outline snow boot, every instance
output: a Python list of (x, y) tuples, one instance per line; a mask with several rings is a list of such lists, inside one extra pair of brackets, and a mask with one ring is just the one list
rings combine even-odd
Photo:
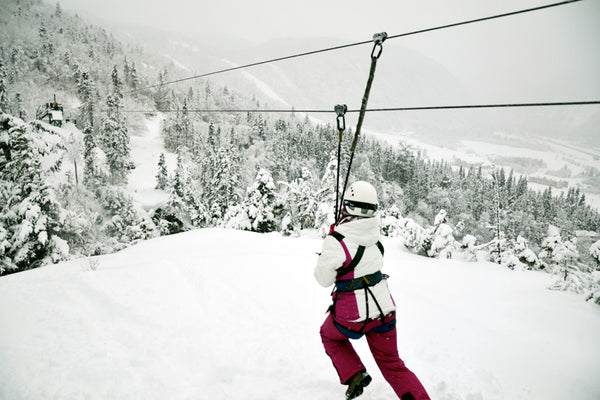
[(346, 392), (346, 400), (350, 400), (355, 398), (359, 396), (363, 393), (363, 389), (370, 384), (372, 379), (370, 375), (365, 371), (361, 371), (353, 376), (350, 380), (348, 384), (348, 388)]

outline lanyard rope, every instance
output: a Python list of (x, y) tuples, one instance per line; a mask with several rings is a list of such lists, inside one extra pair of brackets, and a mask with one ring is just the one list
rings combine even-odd
[(350, 157), (343, 188), (341, 194), (342, 203), (338, 207), (337, 204), (336, 216), (339, 216), (343, 207), (343, 199), (347, 186), (351, 168), (364, 117), (367, 106), (369, 96), (375, 73), (378, 58), (379, 58), (382, 52), (382, 44), (387, 37), (387, 33), (383, 32), (374, 35), (373, 40), (374, 44), (371, 55), (371, 64), (368, 78), (364, 94), (362, 100), (358, 121), (352, 144), (350, 150)]

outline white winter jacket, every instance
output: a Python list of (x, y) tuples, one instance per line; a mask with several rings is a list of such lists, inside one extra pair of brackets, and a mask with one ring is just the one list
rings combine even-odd
[[(363, 218), (344, 223), (336, 227), (335, 231), (343, 235), (343, 240), (352, 259), (356, 253), (359, 245), (365, 246), (365, 251), (349, 279), (355, 279), (381, 271), (383, 264), (383, 256), (376, 244), (380, 240), (379, 221), (379, 216), (371, 218)], [(375, 303), (378, 303), (385, 316), (395, 310), (395, 305), (388, 288), (386, 279), (369, 288), (372, 295), (363, 289), (347, 292), (334, 292), (333, 296), (335, 305), (334, 316), (337, 321), (357, 322), (380, 317), (380, 311)], [(346, 260), (346, 254), (341, 243), (334, 236), (327, 236), (324, 240), (321, 252), (314, 273), (315, 277), (321, 286), (328, 287), (335, 283), (338, 271)], [(348, 275), (344, 275), (344, 279), (348, 279)]]

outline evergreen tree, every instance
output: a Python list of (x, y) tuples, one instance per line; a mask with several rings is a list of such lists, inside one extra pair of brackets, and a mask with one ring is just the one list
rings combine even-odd
[(81, 113), (80, 120), (83, 126), (88, 126), (93, 129), (94, 125), (95, 100), (94, 95), (95, 85), (88, 71), (82, 71), (78, 81), (78, 92), (81, 102), (80, 110)]
[(248, 190), (245, 206), (251, 225), (253, 231), (260, 232), (270, 232), (275, 230), (277, 226), (276, 220), (281, 209), (281, 205), (277, 203), (277, 197), (275, 193), (275, 185), (270, 172), (265, 169), (261, 169), (257, 175), (255, 181)]
[(600, 240), (598, 240), (590, 246), (589, 252), (596, 265), (595, 266), (596, 270), (600, 270)]
[(102, 148), (106, 155), (112, 182), (121, 184), (127, 182), (127, 176), (134, 167), (130, 159), (129, 135), (128, 134), (127, 122), (123, 114), (120, 110), (120, 105), (122, 94), (120, 93), (121, 83), (117, 76), (113, 76), (114, 92), (107, 97), (107, 114), (104, 120), (101, 128)]
[(60, 236), (62, 225), (63, 212), (57, 201), (53, 188), (47, 183), (47, 176), (59, 169), (60, 160), (48, 163), (51, 152), (62, 151), (59, 140), (49, 137), (56, 134), (45, 131), (38, 122), (26, 125), (19, 120), (0, 114), (0, 136), (9, 156), (0, 160), (0, 274), (34, 268), (41, 265), (65, 259), (68, 254), (68, 245)]
[(177, 158), (177, 162), (174, 177), (172, 183), (172, 190), (174, 194), (181, 198), (185, 198), (185, 182), (187, 179), (187, 171), (184, 166), (183, 162), (183, 158), (180, 153)]
[(165, 158), (165, 154), (161, 153), (159, 157), (158, 167), (158, 171), (156, 177), (157, 182), (156, 189), (165, 190), (168, 184), (168, 173)]
[(217, 151), (211, 152), (201, 161), (199, 181), (200, 181), (203, 193), (203, 197), (206, 204), (210, 204), (211, 212), (214, 216), (218, 215), (223, 217), (229, 207), (239, 202), (238, 186), (241, 181), (240, 168), (240, 160), (237, 154), (221, 146)]
[(433, 230), (431, 233), (431, 245), (427, 251), (427, 255), (430, 257), (452, 258), (452, 254), (456, 249), (456, 242), (453, 235), (453, 229), (448, 222), (448, 216), (446, 210), (442, 209), (436, 216), (434, 222)]
[(6, 75), (6, 69), (3, 64), (5, 62), (0, 57), (0, 112), (8, 112), (9, 105), (8, 100)]
[(129, 85), (133, 90), (137, 90), (137, 89), (139, 85), (139, 78), (137, 70), (135, 64), (135, 62), (132, 62), (130, 69), (128, 79), (129, 77)]
[(286, 210), (291, 219), (290, 224), (300, 230), (310, 228), (315, 228), (315, 214), (320, 203), (313, 189), (313, 180), (311, 172), (307, 167), (303, 167), (300, 177), (289, 183), (281, 182), (287, 190), (282, 195)]
[[(115, 64), (111, 73), (112, 87), (112, 91), (119, 101), (122, 100), (123, 96), (123, 83), (119, 77), (116, 65)], [(118, 106), (119, 104), (120, 103), (115, 104)]]
[(182, 110), (178, 124), (181, 134), (179, 146), (184, 146), (188, 150), (193, 148), (192, 143), (194, 134), (193, 133), (193, 125), (190, 119), (188, 109), (187, 101), (188, 100), (184, 99)]
[(166, 68), (160, 71), (158, 77), (158, 85), (155, 92), (154, 97), (155, 105), (158, 110), (167, 110), (171, 105), (169, 98), (168, 90), (165, 84), (167, 78), (168, 72)]
[(216, 149), (219, 145), (219, 138), (217, 137), (217, 133), (213, 121), (209, 121), (208, 132), (208, 142), (211, 147), (211, 148)]
[(84, 151), (83, 155), (84, 161), (84, 184), (90, 188), (94, 188), (105, 183), (109, 174), (109, 172), (106, 166), (106, 157), (103, 151), (98, 146), (96, 142), (97, 140), (92, 128), (88, 126), (84, 131)]
[(87, 127), (84, 131), (84, 182), (91, 182), (94, 176), (96, 176), (95, 167), (96, 163), (94, 159), (96, 145), (94, 136), (91, 128)]
[(100, 131), (100, 143), (98, 143), (106, 156), (112, 182), (121, 184), (127, 182), (127, 176), (133, 167), (130, 157), (129, 138), (128, 133), (127, 122), (122, 111), (122, 107), (121, 103), (123, 98), (122, 90), (123, 84), (118, 74), (116, 66), (114, 66), (111, 73), (112, 89), (106, 100), (107, 110)]

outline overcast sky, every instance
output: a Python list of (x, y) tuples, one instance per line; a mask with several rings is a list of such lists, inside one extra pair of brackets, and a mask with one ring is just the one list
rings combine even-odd
[[(375, 2), (360, 0), (335, 1), (331, 0), (255, 0), (251, 1), (235, 0), (193, 1), (187, 0), (59, 0), (63, 9), (78, 12), (84, 17), (91, 15), (114, 22), (124, 22), (201, 35), (220, 33), (239, 37), (258, 43), (275, 38), (318, 37), (340, 38), (342, 44), (369, 40), (374, 33), (384, 31), (391, 35), (549, 4), (558, 0), (422, 0), (416, 1), (382, 0)], [(494, 71), (523, 74), (522, 65), (526, 64), (532, 76), (526, 78), (535, 86), (537, 79), (540, 86), (559, 81), (566, 82), (561, 92), (564, 98), (551, 100), (599, 100), (600, 93), (600, 0), (584, 0), (576, 3), (506, 18), (399, 39), (402, 45), (413, 48), (438, 61), (454, 72), (467, 78), (470, 73), (480, 74), (478, 78), (492, 80)], [(43, 0), (54, 5), (55, 0)]]
[[(110, 20), (135, 23), (179, 31), (198, 32), (226, 32), (259, 42), (274, 37), (297, 37), (318, 36), (337, 37), (350, 41), (362, 40), (382, 30), (394, 34), (416, 29), (533, 7), (559, 1), (521, 0), (424, 0), (414, 1), (382, 0), (375, 2), (360, 0), (302, 0), (298, 1), (270, 0), (256, 0), (250, 1), (232, 0), (197, 1), (185, 0), (60, 0), (61, 7), (77, 11), (87, 12)], [(583, 19), (593, 8), (596, 24), (600, 19), (600, 2), (596, 0), (585, 0), (587, 8), (580, 5), (568, 5), (563, 7), (580, 10), (579, 14)], [(555, 11), (541, 11), (551, 17)], [(44, 0), (50, 3), (56, 3), (52, 0)], [(574, 24), (582, 21), (570, 21)]]

